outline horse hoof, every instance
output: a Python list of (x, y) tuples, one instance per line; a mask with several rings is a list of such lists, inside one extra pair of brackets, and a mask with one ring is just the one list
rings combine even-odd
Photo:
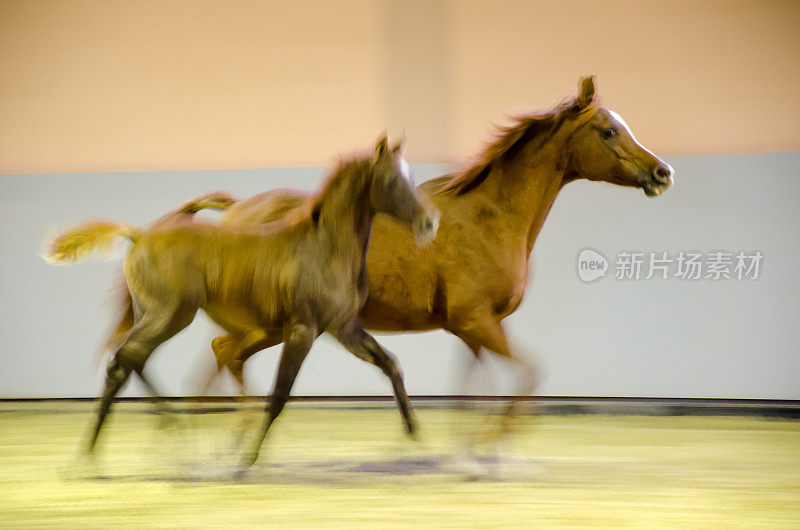
[(61, 480), (68, 481), (87, 480), (101, 477), (98, 463), (92, 454), (84, 454), (76, 457), (71, 461), (56, 468), (56, 474)]
[(233, 475), (233, 479), (237, 481), (241, 481), (245, 479), (250, 471), (249, 466), (248, 467), (237, 469), (239, 470), (234, 471)]
[(405, 424), (407, 436), (413, 440), (418, 441), (419, 437), (419, 430), (416, 422), (409, 422)]
[(442, 467), (445, 472), (457, 475), (461, 475), (465, 480), (474, 481), (480, 480), (489, 476), (490, 472), (475, 458), (469, 455), (453, 455), (445, 459)]

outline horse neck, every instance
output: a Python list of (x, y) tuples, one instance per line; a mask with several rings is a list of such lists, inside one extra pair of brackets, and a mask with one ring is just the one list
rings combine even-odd
[(530, 255), (536, 239), (553, 204), (564, 183), (564, 170), (560, 167), (570, 131), (563, 125), (545, 139), (532, 139), (516, 155), (497, 161), (486, 183), (485, 192), (510, 219), (509, 225), (515, 237), (526, 241), (526, 255)]
[(364, 197), (364, 186), (355, 181), (341, 182), (325, 196), (320, 201), (320, 206), (319, 218), (317, 222), (318, 229), (332, 245), (331, 252), (339, 254), (357, 254), (357, 258), (362, 259), (365, 254), (369, 241), (374, 214), (368, 206), (367, 201)]

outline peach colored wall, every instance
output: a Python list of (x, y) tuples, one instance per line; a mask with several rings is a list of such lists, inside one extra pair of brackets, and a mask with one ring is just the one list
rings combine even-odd
[(14, 173), (261, 167), (328, 164), (334, 154), (366, 146), (381, 129), (409, 126), (409, 159), (420, 162), (462, 160), (491, 135), (491, 121), (502, 122), (505, 114), (546, 107), (573, 92), (579, 74), (596, 73), (603, 100), (626, 118), (644, 144), (665, 155), (785, 151), (800, 151), (800, 67), (800, 3), (792, 1), (536, 1), (418, 0), (259, 1), (163, 0), (5, 0), (0, 3), (0, 173)]

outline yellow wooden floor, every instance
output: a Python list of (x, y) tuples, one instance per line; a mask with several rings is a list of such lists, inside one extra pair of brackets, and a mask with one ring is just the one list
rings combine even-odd
[(453, 452), (453, 433), (469, 429), (476, 421), (451, 411), (417, 411), (422, 431), (419, 443), (405, 440), (397, 411), (389, 409), (368, 410), (290, 404), (265, 445), (259, 464), (242, 481), (231, 480), (229, 448), (240, 414), (179, 414), (184, 430), (156, 430), (158, 419), (145, 404), (118, 404), (103, 438), (98, 463), (74, 462), (75, 447), (89, 423), (93, 403), (0, 403), (0, 527), (150, 528), (215, 527), (373, 528), (442, 527), (458, 528), (609, 527), (753, 527), (800, 528), (800, 421), (739, 417), (654, 417), (579, 415), (523, 418), (517, 436), (501, 456), (498, 468), (489, 457), (478, 460), (494, 473), (469, 481), (443, 456)]

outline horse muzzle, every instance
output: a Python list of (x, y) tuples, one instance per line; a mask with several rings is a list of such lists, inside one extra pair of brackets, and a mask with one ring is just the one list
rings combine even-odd
[(674, 184), (674, 170), (669, 164), (661, 163), (656, 166), (646, 180), (642, 185), (643, 190), (646, 196), (651, 197), (657, 197), (664, 191)]
[(420, 246), (424, 246), (432, 242), (436, 237), (439, 225), (440, 213), (437, 209), (432, 209), (427, 211), (426, 215), (417, 218), (412, 225), (412, 231), (413, 231), (416, 243)]

